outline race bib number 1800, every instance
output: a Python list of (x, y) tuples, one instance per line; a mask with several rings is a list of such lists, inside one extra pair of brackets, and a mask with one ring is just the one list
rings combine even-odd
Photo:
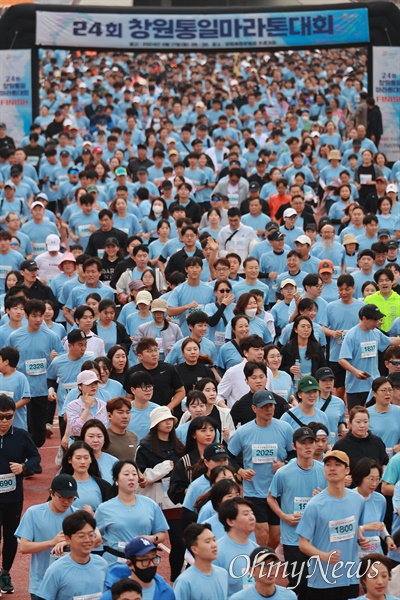
[(356, 531), (356, 525), (354, 516), (350, 516), (350, 517), (343, 519), (335, 521), (330, 521), (329, 526), (330, 542), (333, 543), (339, 542), (347, 540), (354, 538)]

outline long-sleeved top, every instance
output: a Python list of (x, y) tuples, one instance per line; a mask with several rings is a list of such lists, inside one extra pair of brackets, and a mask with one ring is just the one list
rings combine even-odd
[[(85, 407), (82, 397), (81, 397), (68, 404), (66, 411), (68, 426), (69, 426), (71, 435), (75, 436), (79, 436), (82, 428), (85, 423), (81, 418), (81, 415)], [(97, 418), (106, 426), (108, 425), (108, 416), (105, 402), (99, 398), (95, 398), (96, 404), (90, 411), (89, 414), (88, 419)]]

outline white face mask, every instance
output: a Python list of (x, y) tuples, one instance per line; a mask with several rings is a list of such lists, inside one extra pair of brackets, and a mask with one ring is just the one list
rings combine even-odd
[(308, 122), (309, 120), (309, 115), (305, 114), (302, 116), (302, 120), (305, 122)]
[(153, 205), (153, 211), (156, 216), (157, 216), (161, 215), (163, 211), (163, 207), (159, 205)]
[(254, 318), (256, 316), (257, 310), (258, 309), (255, 308), (251, 309), (246, 309), (245, 312), (246, 316), (248, 316), (250, 318)]

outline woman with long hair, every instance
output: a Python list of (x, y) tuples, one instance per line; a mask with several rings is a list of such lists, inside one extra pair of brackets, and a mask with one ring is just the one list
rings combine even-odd
[(104, 298), (99, 302), (99, 317), (92, 327), (92, 331), (105, 341), (105, 351), (108, 352), (114, 345), (121, 345), (128, 351), (132, 343), (124, 326), (115, 319), (116, 313), (116, 306), (112, 299)]
[[(222, 433), (223, 440), (227, 443), (230, 437), (235, 431), (235, 427), (229, 409), (225, 407), (217, 405), (217, 384), (215, 380), (206, 377), (197, 381), (195, 385), (195, 389), (203, 393), (207, 401), (205, 415), (213, 418), (217, 424), (218, 428)], [(181, 418), (184, 419), (185, 415)]]
[(265, 346), (264, 353), (264, 359), (268, 368), (270, 369), (273, 375), (273, 386), (274, 392), (283, 398), (288, 402), (292, 403), (294, 398), (292, 392), (293, 381), (288, 373), (280, 369), (282, 362), (282, 356), (278, 347), (272, 344)]
[(188, 337), (183, 341), (181, 349), (184, 360), (184, 362), (177, 365), (175, 367), (184, 385), (186, 393), (187, 394), (191, 391), (198, 380), (204, 377), (215, 379), (220, 377), (208, 366), (213, 364), (210, 356), (200, 353), (200, 343), (190, 337)]
[(120, 344), (116, 344), (110, 348), (107, 354), (107, 358), (111, 359), (112, 366), (110, 374), (110, 378), (115, 380), (119, 382), (123, 385), (128, 367), (128, 354), (126, 348)]
[(225, 343), (225, 333), (227, 325), (235, 315), (234, 310), (235, 306), (234, 302), (235, 298), (232, 292), (232, 284), (226, 279), (216, 279), (214, 286), (215, 301), (206, 305), (204, 310), (209, 317), (208, 337), (216, 346), (220, 350)]
[(99, 389), (108, 392), (110, 398), (114, 398), (118, 396), (124, 395), (123, 387), (121, 383), (114, 379), (110, 379), (110, 375), (112, 370), (112, 361), (106, 356), (98, 356), (95, 358), (95, 362), (98, 366), (100, 371), (100, 375), (101, 383), (99, 383)]
[[(257, 296), (251, 292), (242, 293), (237, 300), (236, 305), (232, 312), (236, 315), (245, 315), (249, 318), (250, 335), (253, 334), (259, 335), (263, 339), (265, 343), (270, 343), (272, 340), (270, 331), (265, 321), (257, 316), (258, 307)], [(226, 338), (231, 339), (231, 325), (228, 323), (226, 330)]]
[(114, 227), (123, 231), (129, 236), (136, 235), (141, 231), (141, 227), (139, 222), (136, 216), (130, 212), (128, 212), (128, 203), (126, 199), (121, 197), (117, 197), (116, 199), (112, 201), (110, 205), (110, 209), (113, 213), (113, 225)]
[(177, 462), (185, 453), (185, 447), (175, 434), (174, 424), (178, 421), (166, 406), (161, 406), (152, 410), (150, 414), (150, 432), (141, 442), (137, 450), (136, 457), (137, 464), (147, 481), (146, 487), (138, 490), (139, 494), (144, 495), (152, 499), (160, 506), (169, 525), (169, 535), (171, 547), (169, 558), (171, 570), (171, 580), (175, 581), (182, 569), (184, 553), (185, 549), (182, 540), (181, 507), (172, 503), (167, 494), (169, 486), (171, 472)]
[(149, 268), (142, 272), (141, 279), (145, 287), (143, 288), (151, 294), (153, 300), (160, 297), (161, 294), (157, 288), (154, 272), (152, 269)]
[(310, 318), (304, 315), (300, 315), (294, 320), (289, 342), (284, 345), (281, 350), (282, 356), (282, 369), (291, 375), (293, 380), (309, 374), (314, 375), (318, 369), (327, 365), (322, 345), (315, 339), (312, 322)]
[(77, 385), (79, 392), (78, 398), (67, 405), (65, 414), (70, 435), (74, 437), (80, 436), (81, 430), (86, 421), (93, 418), (100, 420), (104, 425), (108, 425), (108, 418), (106, 408), (106, 403), (97, 396), (99, 380), (98, 374), (91, 370), (84, 370), (79, 373), (77, 377)]
[(93, 515), (98, 506), (112, 497), (112, 486), (105, 480), (101, 478), (99, 467), (92, 448), (85, 441), (75, 441), (68, 449), (63, 457), (60, 474), (64, 473), (73, 476), (77, 483), (78, 495), (73, 504), (78, 509), (85, 509)]
[(154, 240), (158, 239), (158, 235), (157, 226), (160, 220), (163, 219), (170, 221), (168, 208), (165, 200), (161, 197), (157, 197), (152, 199), (149, 215), (145, 217), (142, 222), (142, 235), (149, 243)]
[(80, 436), (81, 440), (87, 443), (92, 449), (100, 471), (101, 477), (113, 485), (112, 472), (113, 466), (118, 459), (117, 458), (105, 452), (107, 449), (110, 443), (108, 432), (103, 422), (97, 419), (89, 419), (84, 425), (81, 430)]
[(123, 460), (114, 464), (113, 471), (114, 489), (117, 493), (116, 497), (102, 503), (97, 509), (95, 515), (97, 526), (103, 538), (104, 550), (104, 557), (111, 567), (117, 563), (117, 556), (124, 558), (124, 546), (134, 537), (138, 536), (147, 538), (154, 546), (165, 541), (168, 524), (160, 508), (153, 500), (142, 495), (137, 494), (140, 478), (139, 470), (135, 462), (130, 460)]
[(174, 467), (170, 477), (170, 486), (168, 492), (168, 496), (175, 504), (183, 502), (185, 495), (190, 483), (205, 472), (204, 462), (203, 464), (204, 451), (207, 446), (215, 441), (217, 429), (217, 425), (213, 419), (206, 416), (194, 418), (190, 423), (185, 444), (186, 452)]
[(58, 315), (59, 310), (54, 301), (50, 299), (47, 299), (44, 301), (46, 309), (44, 315), (44, 321), (48, 328), (52, 331), (62, 340), (66, 337), (67, 333), (64, 326), (62, 324), (55, 321)]

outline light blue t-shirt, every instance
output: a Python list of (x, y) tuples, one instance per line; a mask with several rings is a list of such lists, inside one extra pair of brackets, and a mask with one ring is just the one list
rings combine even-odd
[(198, 303), (197, 308), (191, 309), (182, 313), (179, 317), (179, 325), (184, 336), (189, 336), (190, 332), (186, 320), (187, 314), (199, 310), (204, 311), (205, 306), (209, 303), (213, 301), (214, 297), (213, 289), (208, 285), (206, 283), (200, 282), (198, 286), (190, 286), (186, 281), (175, 288), (171, 294), (168, 303), (170, 307), (180, 307), (194, 301)]
[[(339, 568), (335, 565), (323, 563), (325, 576), (323, 577), (315, 559), (310, 559), (308, 587), (322, 589), (330, 588), (333, 584), (337, 587), (343, 587), (360, 583), (357, 576), (348, 577), (346, 563), (358, 564), (357, 540), (358, 534), (358, 526), (364, 524), (364, 500), (357, 492), (345, 488), (343, 498), (338, 498), (331, 496), (326, 489), (311, 499), (306, 506), (303, 516), (296, 530), (297, 534), (308, 540), (317, 548), (326, 552), (340, 551), (340, 560), (344, 566)], [(335, 576), (331, 573), (335, 567)], [(356, 572), (352, 570), (352, 574)]]
[(374, 405), (367, 409), (370, 415), (369, 424), (369, 430), (375, 435), (379, 436), (385, 444), (387, 453), (389, 457), (393, 456), (393, 447), (399, 443), (400, 439), (400, 406), (390, 405), (388, 411), (383, 413), (379, 413)]
[(95, 511), (102, 501), (101, 491), (97, 483), (94, 478), (90, 476), (88, 480), (83, 482), (77, 481), (77, 485), (79, 497), (74, 500), (73, 506), (77, 509), (83, 509), (85, 504), (89, 505)]
[(283, 398), (288, 401), (291, 393), (292, 393), (293, 383), (292, 379), (290, 375), (284, 371), (278, 371), (278, 377), (276, 378), (274, 377), (272, 382), (273, 388), (274, 393), (275, 393)]
[(114, 465), (119, 460), (115, 457), (105, 452), (102, 452), (101, 458), (97, 458), (97, 460), (101, 475), (102, 479), (107, 480), (112, 486), (114, 482), (112, 476), (112, 469)]
[[(254, 549), (257, 548), (257, 544), (253, 541), (249, 539), (245, 544), (240, 544), (231, 539), (227, 533), (222, 538), (218, 540), (218, 557), (213, 563), (223, 568), (228, 572), (228, 597), (237, 592), (243, 590), (243, 585), (246, 580), (244, 577), (241, 577), (246, 569), (248, 560), (242, 555), (249, 556)], [(230, 570), (231, 570), (234, 576), (231, 575)]]
[[(7, 377), (0, 373), (0, 394), (5, 394), (9, 397), (16, 403), (23, 398), (30, 398), (31, 396), (29, 384), (27, 377), (17, 369), (11, 376)], [(13, 424), (16, 427), (28, 430), (27, 421), (27, 404), (22, 407), (17, 409), (15, 413)]]
[(113, 321), (111, 322), (109, 327), (106, 328), (102, 327), (99, 321), (97, 321), (97, 334), (105, 343), (105, 352), (107, 353), (111, 347), (117, 343), (117, 330), (116, 323)]
[[(305, 415), (301, 409), (301, 403), (294, 407), (290, 409), (290, 412), (297, 417), (297, 419), (303, 424), (302, 426), (306, 426), (312, 421), (324, 423), (327, 427), (329, 426), (328, 419), (325, 413), (318, 409), (314, 407), (314, 414), (310, 416)], [(292, 433), (301, 426), (288, 414), (289, 413), (284, 413), (280, 420), (290, 425), (292, 429)]]
[(149, 402), (147, 407), (144, 409), (138, 409), (134, 407), (133, 402), (131, 408), (131, 418), (129, 423), (127, 429), (135, 433), (140, 441), (149, 433), (150, 427), (150, 415), (151, 411), (159, 406), (159, 405), (153, 402)]
[(212, 564), (212, 574), (208, 575), (201, 572), (193, 565), (178, 576), (174, 584), (174, 589), (176, 600), (206, 600), (210, 600), (210, 593), (212, 593), (213, 600), (227, 600), (228, 596), (228, 574), (225, 569)]
[[(167, 356), (164, 362), (175, 365), (185, 362), (183, 355), (181, 350), (183, 342), (188, 337), (185, 337), (175, 342)], [(210, 356), (214, 364), (217, 359), (217, 349), (215, 345), (208, 338), (204, 337), (200, 343), (200, 353)]]
[(369, 392), (373, 379), (380, 376), (378, 365), (378, 350), (384, 352), (390, 344), (390, 338), (385, 335), (378, 328), (371, 331), (364, 331), (357, 325), (348, 331), (344, 338), (339, 357), (348, 360), (354, 367), (371, 375), (371, 377), (365, 380), (359, 380), (350, 372), (346, 370), (346, 389), (347, 393), (352, 393)]
[[(332, 447), (338, 439), (338, 427), (339, 423), (345, 423), (345, 412), (346, 408), (344, 402), (338, 396), (331, 395), (327, 408), (323, 412), (325, 413), (329, 423), (329, 432), (330, 436), (329, 440)], [(325, 400), (319, 397), (315, 405), (317, 409), (321, 409), (325, 405)]]
[(194, 505), (197, 500), (200, 496), (206, 492), (211, 489), (210, 480), (203, 475), (190, 483), (185, 496), (184, 501), (182, 506), (187, 509), (191, 511), (195, 511)]
[(37, 594), (42, 600), (66, 600), (98, 594), (103, 592), (104, 583), (107, 571), (107, 562), (100, 556), (91, 554), (88, 563), (84, 564), (78, 564), (68, 555), (63, 556), (52, 564), (46, 572)]
[[(170, 528), (160, 508), (154, 501), (147, 497), (140, 495), (136, 495), (136, 501), (134, 505), (128, 506), (121, 502), (119, 498), (117, 497), (101, 504), (97, 509), (95, 515), (97, 526), (103, 538), (103, 543), (108, 546), (117, 550), (123, 550), (126, 543), (130, 541), (133, 537), (143, 535), (151, 535), (166, 531)], [(104, 557), (110, 567), (117, 563), (117, 557), (105, 552)]]
[[(373, 492), (368, 498), (364, 498), (365, 503), (364, 508), (364, 523), (383, 522), (384, 520), (387, 506), (385, 497), (381, 493)], [(372, 531), (364, 531), (362, 536), (371, 538), (369, 550), (362, 550), (359, 546), (359, 556), (361, 557), (372, 552), (378, 552), (383, 554), (381, 543), (380, 533), (377, 529)]]
[(57, 401), (59, 414), (61, 414), (64, 403), (68, 394), (71, 389), (77, 389), (77, 379), (78, 375), (81, 371), (81, 365), (90, 358), (85, 354), (79, 360), (71, 360), (68, 356), (68, 354), (63, 354), (54, 358), (47, 370), (47, 378), (53, 380), (57, 380), (58, 384), (57, 393)]
[(237, 365), (242, 361), (243, 357), (237, 349), (232, 342), (226, 342), (221, 348), (217, 360), (217, 364), (221, 369), (226, 370), (233, 366)]
[(273, 476), (273, 459), (283, 462), (292, 448), (293, 429), (286, 422), (273, 418), (270, 425), (261, 428), (255, 420), (243, 425), (233, 434), (228, 443), (228, 449), (234, 456), (238, 456), (242, 451), (244, 469), (252, 469), (256, 472), (251, 482), (243, 481), (244, 496), (265, 498)]
[[(299, 466), (297, 460), (293, 460), (277, 471), (273, 477), (269, 491), (272, 496), (277, 499), (281, 499), (280, 507), (285, 514), (299, 513), (303, 514), (306, 507), (313, 494), (314, 489), (319, 488), (324, 489), (327, 484), (324, 474), (324, 465), (314, 460), (312, 468), (305, 470)], [(298, 546), (299, 535), (296, 532), (296, 526), (291, 526), (282, 520), (280, 521), (281, 541), (282, 545)]]
[(343, 333), (341, 337), (337, 339), (330, 337), (330, 349), (329, 358), (331, 362), (338, 362), (341, 348), (345, 335), (350, 329), (358, 324), (359, 320), (358, 314), (360, 310), (365, 304), (361, 301), (355, 300), (350, 304), (345, 304), (340, 300), (336, 300), (329, 303), (326, 310), (327, 318), (327, 327), (335, 331), (343, 330)]
[[(23, 516), (19, 525), (14, 534), (16, 538), (24, 538), (32, 542), (40, 542), (53, 539), (62, 529), (62, 523), (65, 517), (73, 513), (75, 509), (70, 507), (64, 512), (59, 514), (52, 511), (49, 505), (51, 503), (47, 502), (46, 503), (32, 506), (28, 508)], [(50, 553), (52, 548), (39, 552), (31, 553), (30, 570), (29, 593), (37, 595), (40, 586), (46, 571), (51, 561)]]

